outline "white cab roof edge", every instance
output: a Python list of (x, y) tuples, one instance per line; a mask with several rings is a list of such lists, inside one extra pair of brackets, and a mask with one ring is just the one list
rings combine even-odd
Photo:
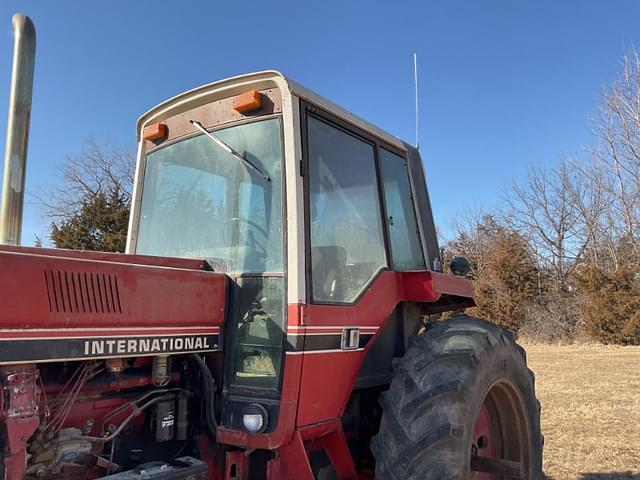
[(168, 113), (180, 104), (194, 97), (205, 96), (219, 91), (228, 90), (234, 87), (242, 87), (249, 84), (264, 82), (285, 82), (289, 89), (289, 93), (324, 109), (342, 119), (377, 137), (389, 144), (403, 150), (407, 150), (407, 144), (397, 137), (385, 131), (288, 78), (279, 71), (271, 70), (267, 70), (231, 77), (198, 87), (171, 98), (154, 107), (142, 115), (136, 123), (136, 134), (138, 141), (143, 126), (151, 121), (162, 121), (164, 112)]

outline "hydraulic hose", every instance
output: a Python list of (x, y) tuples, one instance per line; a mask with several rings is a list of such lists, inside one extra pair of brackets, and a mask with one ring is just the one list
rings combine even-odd
[(208, 428), (213, 437), (215, 437), (218, 424), (215, 415), (215, 395), (216, 387), (215, 380), (212, 375), (210, 370), (205, 361), (199, 354), (192, 354), (192, 358), (198, 366), (202, 374), (204, 390), (205, 414), (205, 420)]

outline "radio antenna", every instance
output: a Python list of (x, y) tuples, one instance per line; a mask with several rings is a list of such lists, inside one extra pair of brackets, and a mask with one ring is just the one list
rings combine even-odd
[(414, 72), (415, 101), (415, 145), (418, 150), (419, 147), (419, 112), (418, 91), (418, 87), (417, 64), (417, 54), (414, 52), (413, 56)]

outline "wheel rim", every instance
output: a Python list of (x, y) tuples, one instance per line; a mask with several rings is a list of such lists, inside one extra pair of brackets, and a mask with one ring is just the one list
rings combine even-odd
[[(471, 480), (488, 480), (520, 478), (528, 479), (530, 455), (530, 429), (522, 399), (517, 390), (510, 382), (502, 381), (494, 384), (489, 390), (475, 418), (471, 449)], [(515, 476), (515, 471), (520, 474)]]

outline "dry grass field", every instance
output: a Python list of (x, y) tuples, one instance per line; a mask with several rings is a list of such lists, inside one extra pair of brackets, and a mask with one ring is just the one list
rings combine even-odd
[(618, 347), (595, 345), (567, 346), (553, 346), (525, 345), (530, 366), (536, 375), (537, 393), (542, 405), (542, 429), (545, 436), (544, 469), (548, 478), (554, 480), (623, 480), (640, 479), (640, 347)]

